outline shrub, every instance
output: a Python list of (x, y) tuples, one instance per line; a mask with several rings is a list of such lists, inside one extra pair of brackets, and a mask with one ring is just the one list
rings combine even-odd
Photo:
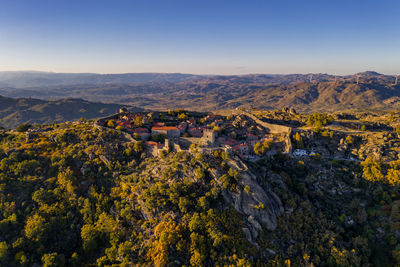
[(353, 144), (354, 140), (352, 136), (347, 136), (346, 138), (346, 142), (349, 144)]
[(182, 113), (178, 115), (178, 119), (183, 121), (187, 120), (188, 116), (184, 113)]
[(2, 242), (0, 242), (0, 262), (5, 260), (7, 258), (8, 254), (8, 250), (9, 248), (6, 242), (4, 241)]
[(114, 128), (115, 126), (115, 121), (114, 120), (110, 120), (107, 122), (107, 126), (111, 128)]
[(56, 253), (51, 253), (49, 254), (44, 254), (42, 257), (42, 259), (43, 267), (64, 266), (65, 264), (65, 259), (63, 255), (59, 255)]

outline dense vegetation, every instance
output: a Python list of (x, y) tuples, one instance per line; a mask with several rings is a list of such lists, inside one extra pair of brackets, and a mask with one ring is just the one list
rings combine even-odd
[[(371, 174), (367, 169), (369, 165), (369, 160), (362, 164), (364, 169), (354, 162), (336, 161), (325, 162), (318, 158), (293, 163), (284, 158), (280, 159), (275, 157), (266, 162), (274, 172), (279, 172), (284, 181), (286, 186), (279, 185), (279, 181), (269, 181), (275, 186), (275, 190), (286, 204), (293, 208), (293, 212), (280, 217), (277, 230), (272, 233), (266, 233), (259, 239), (266, 249), (272, 249), (278, 253), (284, 251), (284, 257), (281, 253), (275, 260), (277, 264), (289, 261), (293, 264), (308, 265), (312, 263), (317, 266), (392, 266), (399, 263), (400, 247), (398, 235), (400, 218), (400, 197), (398, 184), (400, 180), (397, 176), (397, 186), (393, 186), (389, 181), (375, 182), (370, 182)], [(328, 169), (331, 173), (320, 175)]]
[(322, 128), (324, 126), (333, 121), (333, 117), (323, 113), (313, 113), (307, 117), (307, 125), (313, 127), (314, 131), (319, 132)]
[[(368, 157), (363, 162), (316, 157), (298, 159), (279, 154), (263, 158), (257, 162), (247, 162), (249, 172), (254, 173), (256, 182), (266, 189), (271, 189), (281, 200), (284, 207), (275, 230), (268, 230), (262, 225), (255, 240), (249, 240), (242, 228), (249, 219), (236, 210), (228, 194), (253, 194), (251, 187), (242, 185), (244, 170), (236, 168), (237, 159), (222, 151), (203, 153), (194, 145), (187, 151), (178, 152), (166, 150), (158, 157), (148, 156), (142, 142), (128, 142), (120, 132), (112, 130), (99, 130), (88, 123), (43, 125), (40, 130), (25, 132), (31, 125), (23, 125), (19, 131), (3, 131), (0, 135), (0, 263), (9, 266), (29, 266), (37, 263), (46, 266), (94, 266), (119, 265), (124, 266), (152, 264), (159, 266), (265, 266), (305, 266), (392, 266), (400, 263), (400, 195), (399, 191), (400, 161), (384, 162)], [(335, 137), (326, 130), (313, 133), (313, 143), (319, 141), (328, 147), (334, 144)], [(298, 146), (309, 147), (311, 142), (303, 135), (296, 133), (293, 138)], [(270, 146), (267, 142), (257, 144), (255, 150), (263, 156)], [(327, 119), (324, 114), (309, 117), (313, 123)], [(360, 140), (345, 140), (346, 145), (355, 147)], [(253, 208), (261, 210), (267, 208), (261, 203)]]
[[(179, 153), (168, 155), (161, 162), (153, 158), (146, 158), (140, 141), (132, 145), (119, 142), (121, 136), (112, 131), (100, 132), (84, 124), (68, 127), (56, 125), (54, 130), (42, 133), (34, 133), (27, 141), (25, 134), (2, 134), (0, 170), (1, 188), (1, 210), (0, 233), (1, 237), (0, 260), (11, 265), (30, 265), (41, 262), (46, 266), (75, 265), (94, 263), (100, 266), (117, 263), (126, 264), (152, 262), (161, 267), (167, 263), (201, 265), (211, 262), (229, 263), (237, 265), (247, 265), (248, 255), (255, 252), (248, 243), (240, 229), (236, 227), (240, 222), (241, 216), (231, 208), (223, 208), (219, 186), (209, 178), (208, 169), (212, 168), (206, 161), (203, 154)], [(236, 173), (228, 168), (224, 179), (230, 180)], [(213, 162), (223, 164), (223, 159), (217, 154), (218, 158)], [(153, 168), (161, 165), (165, 166), (154, 174)]]

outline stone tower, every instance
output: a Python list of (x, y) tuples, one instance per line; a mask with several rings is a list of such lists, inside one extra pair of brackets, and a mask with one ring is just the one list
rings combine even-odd
[(202, 144), (205, 145), (213, 145), (215, 142), (216, 137), (217, 133), (214, 130), (210, 129), (206, 129), (203, 131)]

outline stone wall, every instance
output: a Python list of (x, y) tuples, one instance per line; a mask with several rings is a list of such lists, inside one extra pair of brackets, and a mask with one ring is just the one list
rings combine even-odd
[(160, 150), (165, 149), (171, 147), (174, 151), (178, 152), (183, 150), (180, 145), (179, 142), (179, 138), (177, 139), (165, 139), (165, 144), (163, 148)]
[(284, 134), (285, 144), (285, 148), (284, 153), (291, 154), (293, 149), (291, 139), (292, 128), (287, 126), (280, 125), (268, 123), (261, 120), (252, 114), (249, 113), (241, 110), (235, 110), (235, 112), (237, 112), (242, 115), (246, 115), (252, 119), (257, 123), (265, 128), (271, 133)]
[(281, 133), (290, 134), (292, 130), (292, 128), (291, 127), (275, 124), (268, 123), (261, 120), (254, 115), (244, 111), (241, 111), (241, 114), (245, 115), (249, 117), (255, 121), (257, 123), (265, 128), (269, 130), (270, 133)]

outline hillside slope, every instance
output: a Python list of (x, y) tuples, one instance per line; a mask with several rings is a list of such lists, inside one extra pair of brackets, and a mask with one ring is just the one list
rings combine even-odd
[[(236, 154), (219, 149), (202, 151), (197, 145), (181, 152), (168, 148), (157, 156), (153, 156), (144, 142), (133, 142), (119, 131), (95, 127), (90, 123), (76, 124), (60, 124), (53, 127), (33, 127), (30, 132), (0, 131), (0, 265), (5, 266), (71, 266), (344, 266), (397, 266), (400, 262), (400, 207), (398, 150), (393, 150), (385, 144), (394, 143), (400, 148), (400, 138), (390, 132), (375, 133), (371, 132), (350, 136), (336, 131), (329, 133), (300, 130), (293, 136), (295, 145), (323, 153), (314, 156), (268, 155), (255, 162), (240, 160)], [(362, 162), (345, 158), (332, 160), (329, 156), (338, 153), (355, 156), (353, 151), (367, 159)], [(386, 152), (390, 151), (388, 161), (378, 161), (372, 158), (376, 151)]]
[(2, 97), (0, 95), (0, 125), (7, 128), (11, 128), (23, 123), (50, 123), (55, 121), (59, 122), (69, 120), (74, 120), (83, 117), (87, 119), (109, 115), (117, 112), (121, 105), (115, 104), (111, 104), (95, 103), (79, 99), (66, 99), (54, 101), (50, 101), (27, 98), (20, 98), (18, 99)]
[(268, 109), (275, 109), (285, 107), (293, 107), (302, 112), (373, 108), (380, 109), (399, 109), (400, 93), (400, 85), (394, 85), (395, 80), (394, 76), (383, 75), (375, 72), (364, 72), (356, 75), (335, 77), (327, 74), (314, 74), (310, 83), (310, 76), (301, 74), (281, 75), (268, 75), (264, 74), (231, 76), (201, 76), (178, 74), (129, 74), (92, 76), (88, 78), (76, 77), (76, 79), (69, 77), (68, 85), (63, 84), (61, 79), (59, 85), (33, 86), (21, 89), (3, 86), (0, 90), (0, 94), (10, 97), (31, 97), (43, 99), (80, 98), (92, 101), (127, 104), (152, 109), (166, 109), (185, 108), (201, 110), (211, 110), (241, 107), (252, 107)]

